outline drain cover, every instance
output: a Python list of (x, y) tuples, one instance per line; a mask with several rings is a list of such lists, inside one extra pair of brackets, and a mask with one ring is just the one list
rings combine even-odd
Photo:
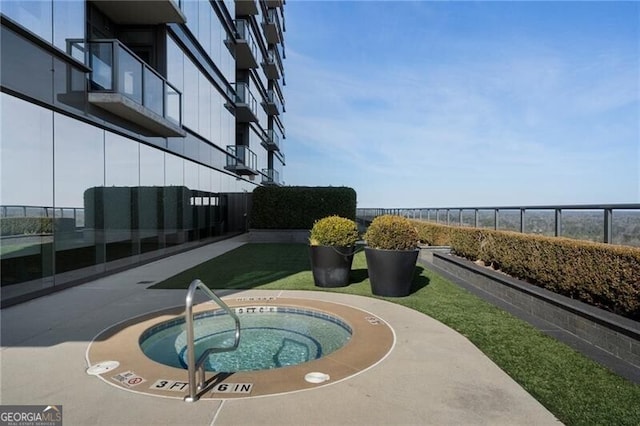
[(321, 383), (326, 381), (330, 379), (330, 376), (327, 374), (319, 372), (311, 372), (305, 375), (305, 380), (310, 383)]
[(93, 365), (86, 370), (87, 374), (92, 375), (99, 375), (114, 369), (119, 366), (119, 361), (104, 361)]

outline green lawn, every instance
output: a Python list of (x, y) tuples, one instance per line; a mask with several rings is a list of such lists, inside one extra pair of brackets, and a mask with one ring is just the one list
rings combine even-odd
[[(411, 296), (399, 298), (382, 298), (419, 311), (440, 321), (463, 334), (563, 422), (572, 425), (640, 425), (640, 387), (607, 370), (564, 344), (539, 332), (535, 328), (469, 293), (418, 264)], [(192, 279), (199, 278), (212, 289), (247, 288), (330, 291), (376, 297), (371, 294), (363, 251), (354, 257), (350, 286), (344, 288), (324, 289), (314, 286), (308, 258), (308, 246), (301, 244), (249, 244), (181, 273), (156, 285), (152, 288), (187, 288)]]

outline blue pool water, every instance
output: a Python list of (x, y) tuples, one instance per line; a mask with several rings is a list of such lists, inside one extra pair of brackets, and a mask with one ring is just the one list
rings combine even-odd
[[(241, 323), (241, 338), (237, 350), (209, 355), (204, 367), (208, 371), (225, 372), (248, 371), (271, 369), (299, 364), (320, 358), (340, 348), (350, 339), (352, 331), (348, 324), (337, 317), (313, 310), (279, 306), (264, 306), (253, 309), (236, 308)], [(144, 332), (139, 340), (143, 352), (152, 360), (177, 368), (187, 368), (185, 319), (181, 317), (152, 327)], [(234, 344), (234, 320), (221, 310), (200, 313), (194, 317), (195, 345), (196, 359), (209, 347), (228, 347)]]

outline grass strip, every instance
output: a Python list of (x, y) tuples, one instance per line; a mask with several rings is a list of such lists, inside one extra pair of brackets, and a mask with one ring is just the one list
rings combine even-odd
[[(400, 298), (380, 298), (414, 309), (440, 321), (465, 336), (557, 417), (562, 422), (569, 425), (640, 425), (640, 386), (617, 375), (564, 344), (542, 333), (527, 323), (484, 301), (418, 264), (411, 295)], [(259, 289), (329, 291), (374, 297), (371, 292), (366, 270), (366, 260), (363, 252), (356, 253), (351, 274), (351, 285), (341, 288), (324, 289), (314, 286), (309, 260), (308, 247), (303, 244), (248, 244), (180, 273), (152, 287), (186, 289), (193, 279), (198, 278), (213, 289)]]

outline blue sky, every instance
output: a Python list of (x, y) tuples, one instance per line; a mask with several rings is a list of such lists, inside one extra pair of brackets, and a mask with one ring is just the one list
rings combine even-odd
[(358, 207), (428, 207), (608, 203), (640, 203), (640, 2), (535, 2), (319, 1), (288, 0), (285, 7), (286, 24), (285, 149), (287, 164), (283, 174), (286, 185), (352, 186), (358, 194)]

